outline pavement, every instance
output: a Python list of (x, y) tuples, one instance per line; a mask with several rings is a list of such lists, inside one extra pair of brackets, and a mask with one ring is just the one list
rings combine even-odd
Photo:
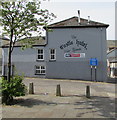
[[(25, 78), (24, 82), (27, 87), (28, 90), (29, 88), (29, 83), (33, 82), (34, 86), (34, 94), (27, 94), (26, 96), (20, 97), (15, 98), (15, 104), (10, 106), (2, 105), (2, 118), (91, 118), (106, 118), (110, 119), (111, 118), (115, 118), (115, 84), (99, 82), (82, 81), (78, 80), (64, 80), (54, 79), (34, 78)], [(56, 87), (59, 83), (61, 87), (61, 91), (62, 97), (56, 96)], [(86, 86), (89, 85), (90, 87), (90, 94), (91, 98), (86, 98)]]

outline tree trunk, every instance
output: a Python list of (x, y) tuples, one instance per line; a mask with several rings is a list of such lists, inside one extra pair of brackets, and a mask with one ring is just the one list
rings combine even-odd
[(11, 48), (9, 46), (9, 50), (8, 63), (8, 80), (10, 83), (11, 71)]
[(8, 62), (8, 79), (7, 77), (8, 81), (9, 82), (10, 82), (11, 72), (11, 57), (12, 49), (11, 51), (12, 45), (13, 39), (12, 41), (13, 37), (13, 28), (11, 31), (11, 35), (10, 42), (9, 49)]

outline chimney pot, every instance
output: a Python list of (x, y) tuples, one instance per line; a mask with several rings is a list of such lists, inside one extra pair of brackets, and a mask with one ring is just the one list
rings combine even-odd
[(78, 24), (80, 24), (80, 10), (78, 10)]
[(90, 22), (90, 16), (88, 16), (88, 25)]

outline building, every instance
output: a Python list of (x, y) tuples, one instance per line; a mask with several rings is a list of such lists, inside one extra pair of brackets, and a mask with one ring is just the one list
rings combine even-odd
[(113, 78), (117, 77), (117, 40), (107, 40), (107, 49), (108, 47), (107, 52), (107, 56), (108, 66), (107, 64), (108, 68), (108, 76), (112, 78)]
[(112, 49), (117, 48), (117, 40), (107, 40), (107, 53), (112, 50)]
[[(46, 35), (45, 42), (44, 44), (39, 44), (33, 45), (33, 48), (29, 48), (23, 51), (21, 51), (21, 45), (16, 45), (14, 50), (13, 53), (12, 60), (12, 64), (15, 65), (15, 66), (17, 73), (21, 74), (25, 73), (25, 76), (32, 77), (42, 77), (48, 78), (69, 79), (74, 79), (91, 80), (91, 67), (90, 62), (91, 58), (96, 58), (97, 62), (98, 62), (97, 66), (92, 67), (92, 78), (94, 81), (95, 77), (95, 72), (96, 74), (96, 80), (99, 81), (106, 81), (107, 79), (107, 58), (106, 53), (107, 49), (106, 42), (106, 29), (109, 25), (97, 22), (96, 22), (78, 17), (73, 17), (68, 19), (52, 24), (48, 26), (48, 29), (51, 29), (51, 31), (46, 31)], [(3, 46), (4, 56), (3, 65), (4, 67), (7, 61), (7, 56), (8, 46)], [(3, 71), (7, 71), (5, 69), (5, 67)]]
[(0, 58), (2, 58), (2, 48), (1, 47), (4, 45), (9, 43), (9, 39), (5, 37), (0, 36), (0, 54)]
[(2, 46), (9, 43), (9, 39), (8, 39), (5, 37), (0, 36), (0, 74), (1, 76), (2, 68)]
[(108, 70), (109, 77), (113, 78), (117, 77), (117, 54), (116, 56), (117, 52), (117, 47), (113, 48), (115, 49), (110, 50), (107, 54), (107, 59), (109, 63), (108, 65), (109, 71)]
[[(35, 66), (38, 62), (37, 61), (37, 53), (38, 48), (40, 48), (44, 49), (44, 48), (46, 44), (46, 42), (45, 37), (33, 37), (31, 38), (26, 38), (22, 40), (16, 42), (14, 48), (12, 55), (12, 74), (18, 73), (20, 75), (24, 75), (30, 77), (36, 77), (35, 73), (34, 73)], [(8, 50), (9, 44), (5, 44), (7, 45), (2, 46), (3, 50), (3, 55), (4, 55), (2, 59), (3, 63), (2, 64), (3, 69), (2, 71), (2, 75), (5, 76), (7, 75), (7, 63), (8, 57), (7, 59), (8, 54)], [(22, 50), (22, 47), (25, 43), (21, 41), (31, 40), (29, 39), (33, 39), (34, 42), (33, 47), (34, 48), (29, 48)], [(32, 69), (33, 67), (34, 69)]]

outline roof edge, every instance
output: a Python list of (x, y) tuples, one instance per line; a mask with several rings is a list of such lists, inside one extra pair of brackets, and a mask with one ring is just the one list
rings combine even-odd
[[(77, 26), (76, 25), (64, 26), (65, 25), (61, 26), (63, 25), (59, 26), (57, 25), (63, 22), (69, 21), (71, 19), (75, 19), (73, 18), (77, 19), (79, 17), (75, 16), (72, 16), (74, 17), (71, 17), (67, 19), (62, 20), (58, 22), (53, 23), (47, 26), (47, 28), (70, 28), (73, 27), (73, 28), (77, 27), (75, 28), (80, 27), (109, 27), (109, 24), (105, 24), (103, 23), (90, 20), (90, 22), (95, 23), (97, 24), (82, 24), (82, 23)], [(81, 20), (89, 21), (87, 19), (81, 18)]]
[[(90, 25), (84, 26), (86, 25), (76, 26), (59, 26), (55, 27), (57, 26), (51, 27), (48, 26), (47, 28), (53, 29), (56, 28), (92, 28), (97, 27), (95, 28), (102, 27), (106, 27), (106, 28), (110, 26), (106, 24), (107, 25)], [(45, 26), (44, 29), (46, 29)]]
[[(33, 47), (40, 46), (46, 46), (47, 44), (43, 45), (32, 45)], [(8, 46), (3, 45), (5, 46), (1, 46), (1, 48), (8, 48), (10, 46), (6, 45)], [(16, 47), (23, 47), (20, 45), (16, 45), (18, 46), (13, 46)], [(24, 46), (24, 45), (23, 44), (23, 46)]]

